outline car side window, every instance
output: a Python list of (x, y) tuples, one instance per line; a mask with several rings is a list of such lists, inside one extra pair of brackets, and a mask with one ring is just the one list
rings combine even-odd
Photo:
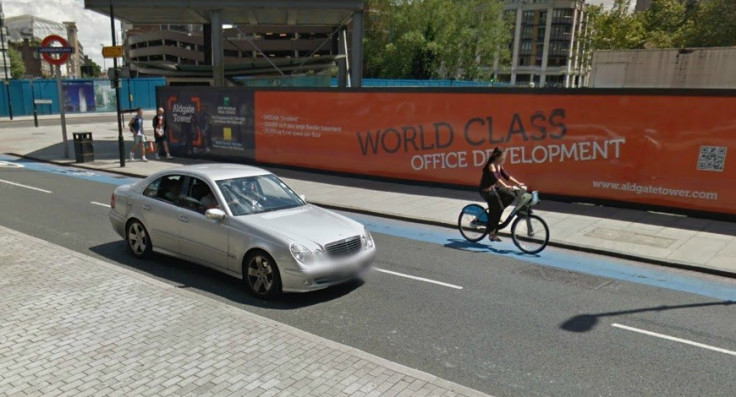
[(213, 192), (206, 182), (200, 179), (191, 177), (187, 189), (186, 194), (184, 197), (183, 205), (189, 209), (204, 214), (208, 209), (215, 208), (219, 208), (218, 202)]
[(151, 183), (144, 189), (143, 194), (145, 196), (151, 198), (156, 198), (161, 181), (161, 179), (157, 179)]
[(153, 182), (144, 190), (143, 194), (148, 197), (168, 202), (180, 206), (182, 185), (184, 178), (182, 175), (167, 175)]

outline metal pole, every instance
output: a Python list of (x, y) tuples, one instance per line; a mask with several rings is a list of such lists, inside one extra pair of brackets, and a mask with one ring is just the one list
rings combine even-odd
[[(118, 129), (118, 142), (120, 163), (120, 167), (125, 167), (125, 146), (122, 131), (123, 131), (121, 115), (120, 96), (119, 82), (120, 83), (118, 72), (117, 57), (113, 58), (114, 79), (116, 98), (116, 105)], [(112, 46), (116, 46), (116, 35), (114, 17), (113, 0), (110, 0), (110, 19), (112, 39)]]
[(225, 87), (225, 81), (224, 55), (223, 42), (223, 34), (222, 11), (218, 9), (210, 11), (210, 21), (212, 32), (211, 39), (213, 78), (215, 87)]
[(35, 127), (38, 127), (38, 115), (34, 86), (34, 80), (32, 76), (30, 79), (30, 83), (31, 93), (32, 95), (33, 107), (34, 123)]
[(351, 86), (356, 87), (362, 87), (363, 61), (363, 33), (364, 35), (363, 20), (364, 15), (362, 10), (354, 12), (353, 19), (352, 44), (352, 58), (351, 81)]
[(8, 67), (6, 55), (6, 50), (4, 19), (4, 14), (1, 9), (1, 4), (0, 6), (0, 41), (2, 42), (2, 46), (3, 64), (5, 72), (5, 80), (7, 99), (8, 108), (8, 112), (10, 120), (13, 120), (13, 113), (12, 104), (10, 96), (10, 82), (8, 72)]
[(132, 103), (133, 97), (131, 93), (131, 81), (129, 76), (127, 79), (127, 85), (128, 101), (128, 105), (129, 103), (128, 109), (133, 109), (133, 107)]
[(62, 132), (64, 151), (64, 157), (69, 159), (69, 150), (68, 145), (66, 125), (65, 114), (65, 106), (62, 87), (61, 72), (61, 65), (55, 65), (57, 86), (58, 98), (58, 102), (60, 113)]

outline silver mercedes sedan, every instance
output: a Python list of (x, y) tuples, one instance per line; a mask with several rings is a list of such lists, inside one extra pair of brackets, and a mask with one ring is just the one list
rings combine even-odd
[(206, 266), (242, 279), (248, 290), (257, 297), (265, 299), (273, 298), (284, 292), (303, 292), (321, 289), (359, 277), (373, 262), (376, 248), (371, 235), (362, 224), (328, 210), (309, 204), (272, 173), (255, 167), (231, 164), (205, 164), (183, 167), (157, 173), (137, 183), (118, 187), (112, 194), (109, 216), (113, 229), (124, 238), (134, 257), (145, 258), (156, 252), (169, 255)]

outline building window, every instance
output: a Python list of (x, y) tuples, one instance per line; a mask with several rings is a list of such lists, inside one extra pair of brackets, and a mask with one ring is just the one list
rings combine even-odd
[(573, 16), (574, 10), (569, 8), (563, 9), (554, 9), (553, 14), (553, 23), (573, 23)]
[(523, 41), (521, 42), (520, 53), (523, 55), (527, 55), (531, 54), (532, 45), (531, 41)]
[(534, 21), (534, 17), (535, 11), (531, 10), (532, 11), (528, 10), (523, 12), (523, 18), (522, 16), (523, 24), (529, 25), (532, 25)]
[(537, 31), (537, 40), (540, 41), (544, 41), (546, 32), (546, 27), (539, 27)]
[(532, 37), (532, 26), (525, 26), (522, 30), (522, 39), (531, 39)]

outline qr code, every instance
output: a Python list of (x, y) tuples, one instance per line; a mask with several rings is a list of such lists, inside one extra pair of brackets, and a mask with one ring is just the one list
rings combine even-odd
[(697, 170), (714, 171), (722, 172), (724, 169), (727, 151), (727, 147), (717, 146), (701, 146), (697, 166)]

